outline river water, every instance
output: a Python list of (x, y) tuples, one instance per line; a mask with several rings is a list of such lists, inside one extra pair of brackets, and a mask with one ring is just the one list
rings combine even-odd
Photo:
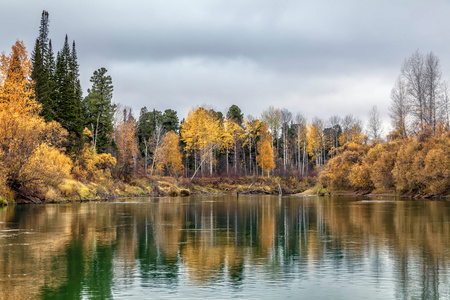
[(286, 299), (450, 299), (450, 201), (403, 201), (388, 199), (313, 197), (241, 196), (237, 198), (229, 196), (212, 197), (162, 198), (131, 198), (110, 202), (15, 206), (0, 209), (0, 299)]

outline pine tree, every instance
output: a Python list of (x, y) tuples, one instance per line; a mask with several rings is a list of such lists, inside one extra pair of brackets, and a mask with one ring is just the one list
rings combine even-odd
[(177, 114), (177, 112), (171, 109), (166, 109), (163, 114), (161, 120), (163, 128), (165, 132), (173, 131), (178, 132), (180, 128), (179, 121)]
[(93, 135), (93, 145), (98, 153), (106, 153), (111, 145), (111, 135), (113, 132), (113, 119), (116, 105), (112, 104), (113, 88), (111, 76), (106, 75), (107, 70), (104, 68), (100, 68), (94, 72), (90, 79), (93, 88), (88, 89), (88, 95), (84, 100), (84, 107), (86, 119), (85, 125), (90, 129)]
[(41, 114), (45, 119), (46, 121), (50, 121), (54, 119), (54, 107), (52, 99), (52, 92), (53, 84), (51, 83), (52, 79), (53, 71), (50, 67), (49, 62), (53, 54), (51, 51), (51, 45), (48, 38), (49, 28), (49, 16), (48, 12), (44, 10), (42, 13), (39, 35), (36, 41), (34, 50), (32, 54), (32, 72), (31, 77), (34, 82), (36, 100), (42, 104), (42, 109)]
[(70, 51), (67, 34), (66, 34), (64, 45), (62, 50), (58, 52), (56, 61), (55, 80), (56, 87), (55, 90), (56, 113), (55, 120), (59, 122), (69, 133), (69, 151), (75, 151), (82, 148), (82, 134), (84, 127), (84, 122), (82, 118), (82, 93), (79, 79), (77, 58), (76, 55), (75, 45), (74, 43), (72, 52)]

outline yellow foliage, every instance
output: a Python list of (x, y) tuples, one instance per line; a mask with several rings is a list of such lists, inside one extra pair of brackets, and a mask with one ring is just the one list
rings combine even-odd
[(158, 149), (155, 156), (156, 166), (156, 170), (162, 170), (166, 169), (172, 176), (178, 177), (183, 169), (182, 159), (179, 136), (173, 131), (169, 131), (171, 132), (166, 133), (162, 140), (162, 144)]
[(131, 114), (126, 118), (115, 128), (115, 141), (118, 148), (117, 162), (118, 168), (120, 172), (123, 176), (130, 176), (134, 167), (134, 163), (137, 158), (139, 151), (135, 133), (136, 131), (136, 122)]
[(322, 129), (319, 123), (314, 123), (316, 124), (309, 124), (308, 126), (307, 137), (307, 150), (312, 159), (317, 161), (317, 165), (320, 166), (320, 162), (319, 158), (324, 146), (324, 139)]
[(425, 158), (425, 166), (424, 170), (425, 176), (425, 180), (429, 191), (438, 194), (446, 192), (450, 187), (450, 147), (441, 146), (441, 148), (433, 149), (428, 152)]
[(349, 175), (353, 166), (357, 164), (360, 160), (360, 154), (355, 151), (344, 151), (344, 152), (333, 158), (329, 160), (327, 164), (324, 167), (319, 175), (319, 182), (326, 188), (333, 190), (340, 190), (347, 189), (351, 188), (351, 184), (350, 180)]
[(114, 157), (109, 153), (104, 153), (96, 155), (94, 162), (95, 165), (97, 169), (106, 170), (110, 170), (116, 165), (117, 161), (115, 157)]
[(261, 139), (258, 145), (258, 150), (257, 161), (262, 170), (268, 173), (275, 168), (274, 156), (272, 144), (272, 136), (268, 131), (265, 123), (261, 123), (262, 128)]
[(51, 187), (50, 186), (44, 196), (46, 201), (57, 201), (59, 198), (60, 197), (58, 193), (54, 188)]
[(19, 179), (26, 183), (35, 181), (39, 181), (47, 185), (55, 186), (62, 182), (65, 178), (70, 178), (70, 172), (72, 168), (72, 162), (70, 158), (55, 148), (44, 143), (41, 143), (34, 151), (28, 160), (20, 171)]
[(24, 116), (33, 115), (37, 115), (41, 109), (41, 105), (34, 100), (34, 95), (33, 84), (29, 79), (31, 76), (31, 62), (27, 56), (27, 52), (23, 42), (21, 41), (17, 41), (12, 47), (12, 51), (7, 57), (4, 53), (0, 55), (0, 110), (11, 114), (16, 113)]
[(400, 192), (416, 192), (422, 188), (421, 175), (424, 166), (420, 164), (423, 162), (423, 153), (420, 145), (415, 138), (409, 138), (404, 140), (404, 142), (401, 146), (397, 154), (397, 158), (392, 172), (397, 190)]
[(392, 142), (386, 145), (378, 144), (373, 148), (369, 151), (364, 161), (370, 168), (371, 179), (373, 183), (375, 188), (381, 191), (392, 190), (394, 187), (394, 181), (392, 173), (395, 164), (398, 148), (397, 142)]
[(220, 121), (214, 112), (198, 106), (196, 109), (189, 111), (187, 118), (181, 125), (181, 138), (186, 144), (185, 149), (188, 151), (193, 151), (195, 150), (200, 152), (202, 162), (208, 162), (210, 166), (210, 172), (212, 175), (212, 167), (215, 162), (214, 150), (219, 148), (222, 142), (223, 133), (223, 128)]
[(371, 169), (370, 165), (366, 164), (355, 164), (351, 169), (350, 173), (349, 174), (349, 179), (351, 184), (353, 188), (360, 189), (373, 189), (373, 182), (372, 182), (370, 174), (371, 174)]
[(73, 196), (76, 190), (77, 182), (74, 180), (69, 179), (65, 179), (58, 186), (58, 190), (66, 197), (68, 197)]
[(380, 143), (376, 144), (366, 153), (367, 145), (361, 145), (351, 142), (346, 144), (341, 148), (345, 151), (329, 161), (318, 178), (323, 185), (331, 189), (370, 189), (375, 188), (380, 191), (388, 191), (395, 189), (401, 193), (430, 194), (441, 195), (450, 192), (450, 133), (442, 132), (435, 136), (422, 134), (416, 137), (411, 137), (400, 140), (395, 140), (385, 144)]
[(95, 181), (103, 176), (110, 177), (110, 173), (112, 168), (116, 165), (116, 159), (112, 155), (108, 153), (98, 154), (97, 153), (92, 144), (85, 144), (83, 148), (80, 152), (78, 156), (74, 167), (72, 172), (77, 178), (81, 180), (86, 180)]
[(235, 122), (231, 120), (226, 120), (223, 125), (222, 136), (222, 148), (230, 148), (236, 145), (237, 141), (238, 141), (243, 138), (245, 134), (243, 128), (240, 126)]

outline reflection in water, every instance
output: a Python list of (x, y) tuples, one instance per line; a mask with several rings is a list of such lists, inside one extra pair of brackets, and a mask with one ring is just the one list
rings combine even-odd
[(214, 293), (222, 298), (242, 297), (265, 298), (294, 295), (301, 291), (305, 298), (353, 298), (357, 296), (406, 299), (415, 298), (433, 299), (450, 297), (450, 202), (366, 201), (337, 198), (281, 198), (269, 196), (250, 196), (252, 197), (170, 198), (130, 199), (124, 202), (108, 203), (91, 203), (9, 207), (0, 211), (0, 299), (17, 299), (40, 298), (46, 299), (121, 298), (163, 295), (170, 298), (189, 297), (214, 297)]

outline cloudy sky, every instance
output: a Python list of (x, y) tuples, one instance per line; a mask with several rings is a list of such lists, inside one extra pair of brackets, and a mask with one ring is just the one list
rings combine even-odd
[(112, 77), (115, 89), (114, 101), (132, 107), (136, 116), (142, 106), (157, 110), (174, 109), (182, 119), (193, 106), (206, 104), (224, 113), (234, 103), (246, 114), (257, 116), (270, 105), (302, 113), (310, 119), (315, 116), (327, 119), (331, 115), (353, 114), (366, 121), (371, 106), (377, 105), (382, 116), (387, 118), (390, 93), (404, 59), (417, 49), (424, 53), (432, 51), (440, 58), (444, 78), (450, 75), (450, 21), (450, 1), (403, 1), (381, 0), (373, 1), (341, 0), (316, 1), (286, 0), (198, 0), (120, 1), (2, 0), (0, 4), (0, 51), (9, 52), (12, 44), (18, 39), (23, 40), (31, 53), (38, 32), (42, 9), (50, 13), (50, 37), (57, 52), (62, 46), (65, 34), (76, 41), (83, 89), (90, 88), (89, 79), (94, 70), (104, 66)]

